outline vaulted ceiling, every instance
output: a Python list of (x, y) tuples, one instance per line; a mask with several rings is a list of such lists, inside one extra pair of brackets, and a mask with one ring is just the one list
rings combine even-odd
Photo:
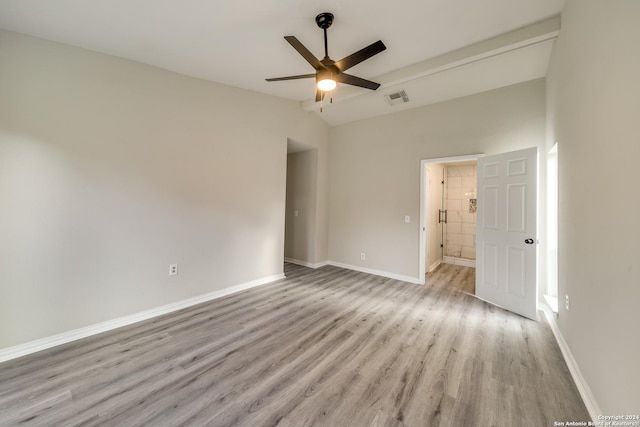
[[(304, 109), (319, 112), (319, 105), (313, 101), (315, 91), (313, 79), (266, 83), (265, 78), (314, 72), (309, 65), (282, 37), (293, 34), (320, 59), (324, 56), (323, 35), (313, 20), (318, 13), (328, 11), (335, 15), (334, 23), (328, 31), (330, 57), (338, 60), (379, 39), (385, 43), (387, 50), (352, 68), (349, 73), (383, 84), (376, 92), (339, 84), (333, 95), (333, 104), (325, 103), (321, 117), (331, 125), (337, 125), (471, 94), (545, 76), (553, 39), (558, 35), (560, 11), (565, 0), (405, 0), (395, 3), (379, 0), (328, 0), (319, 2), (308, 0), (255, 0), (233, 1), (190, 0), (172, 1), (142, 0), (0, 0), (0, 28), (80, 47), (152, 65), (186, 75), (302, 102)], [(386, 96), (404, 89), (410, 102), (392, 106)]]

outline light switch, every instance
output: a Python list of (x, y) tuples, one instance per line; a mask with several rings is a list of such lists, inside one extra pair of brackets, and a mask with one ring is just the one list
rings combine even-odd
[(406, 215), (405, 218), (405, 223), (410, 223), (411, 221), (411, 219), (409, 215)]

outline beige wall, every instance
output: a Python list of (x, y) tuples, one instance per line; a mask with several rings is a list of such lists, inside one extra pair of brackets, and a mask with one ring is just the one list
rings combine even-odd
[[(419, 276), (419, 260), (420, 160), (480, 153), (495, 154), (535, 146), (545, 148), (545, 85), (542, 79), (451, 101), (336, 127), (331, 130), (330, 155), (330, 204), (329, 259), (335, 262), (415, 278)], [(405, 215), (411, 215), (412, 221), (408, 224), (404, 222)], [(359, 255), (366, 252), (366, 260), (362, 262)]]
[(287, 155), (287, 181), (286, 204), (285, 247), (284, 255), (287, 259), (307, 265), (313, 265), (316, 259), (315, 252), (316, 211), (317, 207), (317, 172), (318, 150), (308, 150)]
[[(640, 231), (637, 169), (640, 156), (640, 57), (640, 3), (636, 0), (568, 0), (562, 15), (562, 29), (553, 54), (548, 76), (549, 147), (558, 140), (559, 178), (559, 326), (603, 413), (608, 415), (640, 413), (640, 336), (638, 332), (640, 306)], [(570, 311), (564, 308), (565, 294), (570, 296)]]
[[(262, 278), (283, 273), (287, 137), (318, 148), (318, 201), (327, 200), (328, 127), (313, 113), (303, 112), (298, 103), (195, 79), (129, 61), (0, 30), (0, 334), (0, 349)], [(315, 245), (326, 254), (326, 214), (320, 217)], [(179, 276), (168, 277), (169, 263), (179, 263)]]

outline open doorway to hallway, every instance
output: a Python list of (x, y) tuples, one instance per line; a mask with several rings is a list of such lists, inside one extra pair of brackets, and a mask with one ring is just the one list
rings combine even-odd
[(286, 200), (285, 216), (284, 261), (313, 268), (315, 260), (316, 230), (317, 176), (318, 149), (290, 139), (287, 144)]

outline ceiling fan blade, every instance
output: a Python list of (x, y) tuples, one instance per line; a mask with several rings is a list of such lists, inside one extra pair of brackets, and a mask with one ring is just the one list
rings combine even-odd
[(278, 81), (291, 80), (309, 78), (315, 78), (317, 74), (306, 74), (302, 75), (298, 75), (282, 77), (274, 78), (268, 78), (264, 80), (271, 82), (272, 81)]
[(383, 42), (380, 40), (336, 62), (334, 65), (342, 72), (385, 50), (386, 48)]
[(341, 73), (334, 77), (336, 81), (339, 82), (356, 86), (362, 87), (368, 89), (375, 90), (381, 85), (375, 82), (344, 73)]
[(315, 57), (295, 36), (285, 36), (284, 38), (294, 47), (314, 69), (318, 70), (327, 68), (320, 62), (320, 60)]

